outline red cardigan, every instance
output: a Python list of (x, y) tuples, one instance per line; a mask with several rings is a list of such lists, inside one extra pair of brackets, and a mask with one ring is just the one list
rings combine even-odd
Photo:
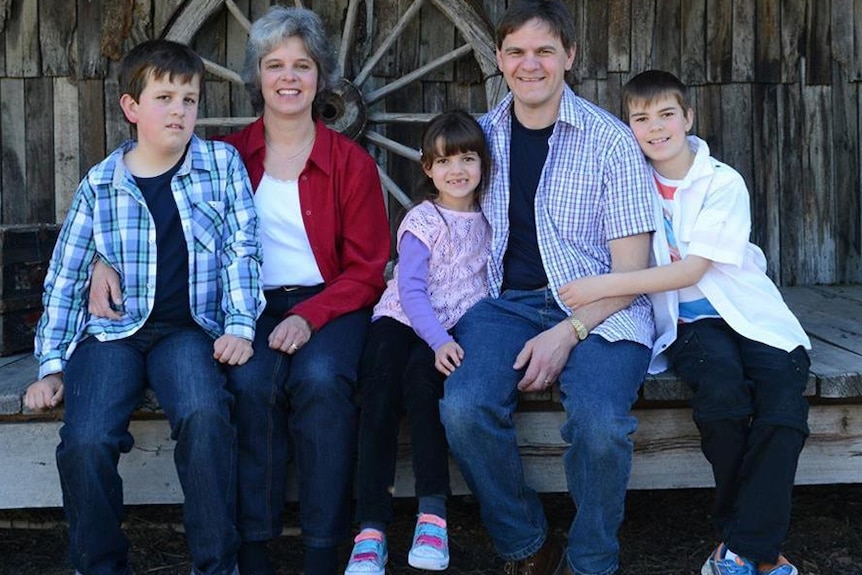
[[(323, 291), (293, 307), (289, 313), (299, 315), (310, 322), (314, 329), (319, 329), (328, 322), (344, 314), (374, 305), (385, 287), (384, 268), (390, 256), (390, 231), (377, 166), (365, 150), (348, 138), (328, 128), (317, 120), (315, 142), (307, 162), (299, 177), (299, 198), (303, 221), (310, 245), (325, 284)], [(264, 172), (265, 142), (263, 120), (260, 118), (239, 132), (220, 138), (236, 147), (244, 161), (250, 177), (253, 191), (257, 189)]]

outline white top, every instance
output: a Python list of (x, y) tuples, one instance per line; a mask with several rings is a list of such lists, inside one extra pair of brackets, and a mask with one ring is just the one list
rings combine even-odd
[[(751, 225), (748, 191), (741, 175), (732, 168), (711, 157), (707, 143), (694, 136), (688, 136), (689, 144), (696, 155), (693, 164), (674, 197), (673, 212), (673, 230), (682, 256), (695, 255), (711, 260), (713, 264), (696, 285), (731, 328), (745, 337), (789, 352), (799, 346), (810, 349), (810, 341), (796, 318), (785, 303), (779, 291), (766, 274), (766, 259), (761, 249), (748, 241)], [(662, 354), (677, 337), (678, 291), (651, 294), (657, 333), (649, 373), (659, 373), (667, 368), (667, 358)], [(653, 240), (653, 257), (657, 266), (671, 263), (663, 225), (657, 225)], [(660, 202), (655, 202), (657, 222), (662, 222)]]
[(264, 173), (254, 196), (254, 202), (259, 222), (259, 234), (263, 257), (261, 276), (264, 289), (269, 289), (285, 286), (312, 286), (324, 283), (323, 279), (311, 248), (301, 215), (298, 182), (294, 180), (278, 180)]

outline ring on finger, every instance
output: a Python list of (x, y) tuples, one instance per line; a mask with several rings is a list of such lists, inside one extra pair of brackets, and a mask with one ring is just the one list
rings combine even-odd
[(299, 346), (295, 343), (291, 343), (289, 347), (290, 351), (294, 351), (298, 350)]

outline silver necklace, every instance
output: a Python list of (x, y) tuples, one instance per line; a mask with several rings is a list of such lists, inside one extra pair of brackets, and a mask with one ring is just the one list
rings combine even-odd
[[(281, 161), (289, 162), (299, 157), (307, 151), (312, 145), (315, 140), (316, 136), (316, 131), (314, 131), (310, 139), (304, 144), (300, 150), (293, 154), (289, 156), (281, 158), (280, 157)], [(271, 143), (267, 140), (265, 140), (266, 146), (267, 148), (277, 155), (279, 153)]]

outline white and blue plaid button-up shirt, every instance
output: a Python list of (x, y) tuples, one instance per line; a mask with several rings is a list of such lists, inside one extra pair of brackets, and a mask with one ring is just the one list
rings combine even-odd
[[(568, 310), (556, 293), (562, 285), (575, 278), (611, 272), (609, 240), (655, 231), (651, 175), (643, 154), (628, 127), (607, 111), (582, 99), (566, 86), (563, 93), (558, 120), (549, 141), (548, 153), (535, 196), (536, 227), (539, 249), (551, 289), (561, 309)], [(482, 208), (492, 228), (492, 247), (488, 268), (490, 292), (493, 297), (500, 296), (503, 276), (503, 259), (508, 245), (509, 229), (511, 113), (513, 97), (511, 92), (500, 104), (479, 120), (488, 140), (493, 160), (488, 191), (484, 196)], [(630, 340), (652, 347), (654, 332), (650, 303), (645, 296), (638, 296), (629, 307), (612, 315), (592, 331), (610, 341)]]

